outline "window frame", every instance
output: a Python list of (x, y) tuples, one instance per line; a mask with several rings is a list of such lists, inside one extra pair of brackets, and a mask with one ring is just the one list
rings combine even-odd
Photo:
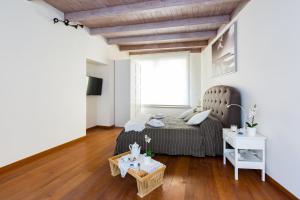
[(161, 104), (163, 105), (157, 104), (141, 104), (142, 107), (149, 108), (181, 108), (185, 109), (185, 108), (187, 109), (192, 107), (189, 105), (165, 105)]

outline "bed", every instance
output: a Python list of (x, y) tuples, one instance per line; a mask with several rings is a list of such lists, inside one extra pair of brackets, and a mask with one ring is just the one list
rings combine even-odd
[(228, 127), (232, 124), (240, 126), (241, 120), (240, 108), (234, 107), (227, 108), (228, 104), (241, 104), (240, 94), (236, 88), (221, 85), (215, 86), (207, 90), (204, 94), (202, 104), (203, 110), (211, 110), (210, 116), (199, 125), (195, 126), (186, 125), (182, 119), (167, 117), (161, 120), (165, 123), (165, 126), (161, 128), (156, 128), (148, 126), (141, 132), (130, 131), (128, 132), (122, 131), (116, 141), (116, 145), (114, 154), (119, 154), (128, 151), (128, 145), (136, 142), (142, 146), (142, 151), (144, 151), (145, 144), (144, 140), (144, 136), (147, 135), (153, 139), (148, 146), (155, 154), (180, 155), (187, 155), (199, 157), (222, 155), (223, 146), (222, 137), (222, 128)]

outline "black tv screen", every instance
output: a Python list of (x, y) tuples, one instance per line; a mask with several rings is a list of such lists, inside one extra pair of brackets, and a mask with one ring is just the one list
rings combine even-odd
[(102, 91), (102, 87), (103, 79), (101, 78), (92, 77), (88, 77), (87, 94), (88, 95), (101, 95)]

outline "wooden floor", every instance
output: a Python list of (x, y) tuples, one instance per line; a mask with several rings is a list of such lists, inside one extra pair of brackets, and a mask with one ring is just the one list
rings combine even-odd
[[(79, 200), (99, 199), (103, 200), (124, 199), (132, 200), (136, 199), (140, 199), (136, 194), (137, 192), (135, 180), (127, 175), (125, 178), (111, 176), (107, 159), (112, 155), (115, 144), (115, 140), (121, 129), (113, 129), (109, 130), (99, 129), (95, 129), (89, 132), (87, 137), (79, 142), (45, 156), (13, 170), (0, 174), (0, 200), (39, 200), (50, 199)], [(163, 186), (158, 188), (143, 199), (148, 200), (150, 199), (155, 200), (164, 199), (169, 200), (179, 200), (183, 199), (190, 200), (230, 199), (228, 200), (241, 199), (246, 200), (248, 199), (277, 200), (289, 199), (284, 194), (268, 183), (261, 182), (260, 178), (260, 174), (252, 170), (241, 170), (240, 175), (240, 181), (235, 181), (233, 177), (233, 169), (230, 164), (223, 166), (221, 158), (198, 158), (186, 156), (157, 156), (156, 158), (167, 166), (164, 182)]]

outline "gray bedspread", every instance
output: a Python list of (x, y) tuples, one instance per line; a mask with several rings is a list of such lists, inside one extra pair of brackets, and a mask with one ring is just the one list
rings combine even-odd
[(118, 137), (116, 143), (115, 151), (115, 155), (128, 151), (129, 151), (129, 144), (136, 142), (142, 146), (142, 151), (145, 152), (145, 145), (144, 136), (147, 135), (152, 138), (151, 143), (147, 145), (153, 152), (158, 154), (179, 155), (189, 155), (199, 157), (222, 155), (223, 148), (222, 137), (222, 123), (218, 120), (211, 117), (208, 118), (199, 125), (197, 126), (192, 126), (186, 125), (184, 121), (180, 119), (166, 117), (162, 120), (165, 124), (165, 127), (161, 128), (156, 128), (148, 126), (141, 132), (129, 131), (131, 132), (126, 132), (123, 130)]

